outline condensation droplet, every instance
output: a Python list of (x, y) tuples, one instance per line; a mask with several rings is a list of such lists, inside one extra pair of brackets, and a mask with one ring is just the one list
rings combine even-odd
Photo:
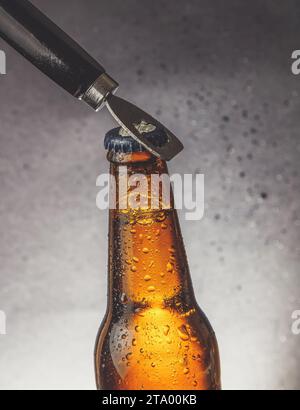
[(144, 278), (145, 281), (150, 281), (151, 280), (151, 276), (149, 275), (145, 275)]
[(139, 263), (139, 259), (138, 258), (134, 256), (132, 259), (133, 259), (133, 261), (137, 263), (138, 261)]
[(148, 292), (154, 292), (155, 290), (155, 286), (150, 286), (147, 288)]
[(136, 326), (135, 327), (135, 331), (138, 332), (139, 332), (140, 328), (138, 325)]
[(182, 326), (178, 327), (177, 331), (180, 338), (184, 341), (190, 340), (189, 339), (189, 335), (187, 329), (185, 325), (180, 325)]
[(146, 254), (149, 253), (149, 249), (146, 247), (145, 246), (142, 250), (142, 252)]
[(145, 218), (141, 219), (138, 219), (137, 222), (138, 224), (143, 225), (149, 225), (154, 221), (150, 218)]
[(167, 268), (167, 272), (172, 272), (173, 271), (173, 267), (171, 263), (169, 261), (167, 264), (166, 270)]
[(159, 222), (163, 222), (166, 218), (166, 216), (164, 212), (160, 212), (156, 217), (156, 221)]
[(184, 369), (183, 373), (186, 374), (190, 373), (189, 372), (189, 368), (184, 368)]
[(165, 336), (167, 336), (170, 330), (170, 326), (169, 325), (165, 325), (163, 328), (163, 332)]
[(137, 345), (137, 343), (136, 339), (132, 339), (132, 345), (135, 346)]
[(136, 272), (137, 270), (137, 268), (134, 264), (131, 268), (132, 273), (133, 272)]

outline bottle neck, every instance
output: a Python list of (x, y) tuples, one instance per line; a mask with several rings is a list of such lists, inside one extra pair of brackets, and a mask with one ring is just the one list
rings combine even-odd
[(182, 238), (177, 213), (173, 206), (172, 190), (169, 183), (170, 198), (163, 194), (161, 185), (157, 185), (153, 180), (164, 180), (168, 174), (166, 163), (145, 152), (127, 155), (108, 155), (111, 165), (111, 174), (116, 182), (114, 197), (117, 209), (110, 209), (109, 234), (109, 285), (110, 295), (113, 299), (111, 305), (117, 307), (116, 301), (125, 306), (133, 306), (138, 309), (148, 306), (167, 307), (175, 304), (180, 305), (185, 312), (194, 302), (194, 296), (191, 283), (187, 260)]

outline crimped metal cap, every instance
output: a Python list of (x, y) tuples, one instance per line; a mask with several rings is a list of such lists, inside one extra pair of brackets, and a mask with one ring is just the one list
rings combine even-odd
[[(120, 153), (125, 153), (142, 152), (147, 151), (145, 147), (135, 140), (130, 136), (120, 127), (109, 130), (105, 136), (104, 143), (105, 149), (111, 152)], [(151, 124), (147, 124), (142, 121), (137, 127), (138, 131), (143, 134), (152, 144), (158, 147), (163, 146), (168, 140), (167, 134), (165, 133), (164, 128), (158, 128)]]

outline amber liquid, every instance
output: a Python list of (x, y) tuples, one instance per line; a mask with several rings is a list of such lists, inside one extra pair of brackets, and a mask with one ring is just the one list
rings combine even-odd
[[(96, 345), (95, 360), (97, 388), (101, 389), (116, 390), (171, 390), (175, 389), (182, 390), (220, 389), (220, 376), (218, 348), (214, 333), (206, 317), (197, 305), (194, 295), (176, 211), (172, 209), (151, 211), (150, 210), (110, 210), (109, 273), (109, 296), (107, 313), (100, 329)], [(130, 172), (160, 172), (166, 168), (164, 163), (155, 161), (149, 164), (133, 164)], [(118, 167), (114, 164), (111, 169), (116, 173)]]

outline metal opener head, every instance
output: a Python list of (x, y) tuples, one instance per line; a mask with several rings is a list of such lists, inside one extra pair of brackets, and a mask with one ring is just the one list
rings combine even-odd
[[(104, 107), (106, 105), (111, 114), (118, 123), (125, 131), (129, 135), (143, 146), (154, 155), (164, 160), (170, 160), (175, 156), (183, 149), (183, 145), (174, 134), (158, 121), (148, 114), (133, 104), (115, 95), (115, 93), (118, 88), (118, 83), (110, 77), (107, 73), (103, 73), (92, 85), (81, 98), (93, 108), (97, 111)], [(168, 138), (166, 143), (161, 146), (156, 146), (147, 139), (140, 130), (139, 125), (139, 124), (143, 123), (151, 124), (157, 128), (164, 130)]]
[[(131, 103), (111, 94), (106, 101), (106, 105), (110, 113), (125, 131), (134, 139), (140, 143), (149, 151), (154, 155), (166, 161), (170, 160), (182, 150), (183, 146), (176, 136), (159, 122), (151, 116), (136, 106)], [(167, 142), (161, 146), (156, 146), (148, 140), (142, 132), (141, 133), (138, 125), (142, 123), (151, 124), (157, 128), (163, 128), (167, 136)]]

